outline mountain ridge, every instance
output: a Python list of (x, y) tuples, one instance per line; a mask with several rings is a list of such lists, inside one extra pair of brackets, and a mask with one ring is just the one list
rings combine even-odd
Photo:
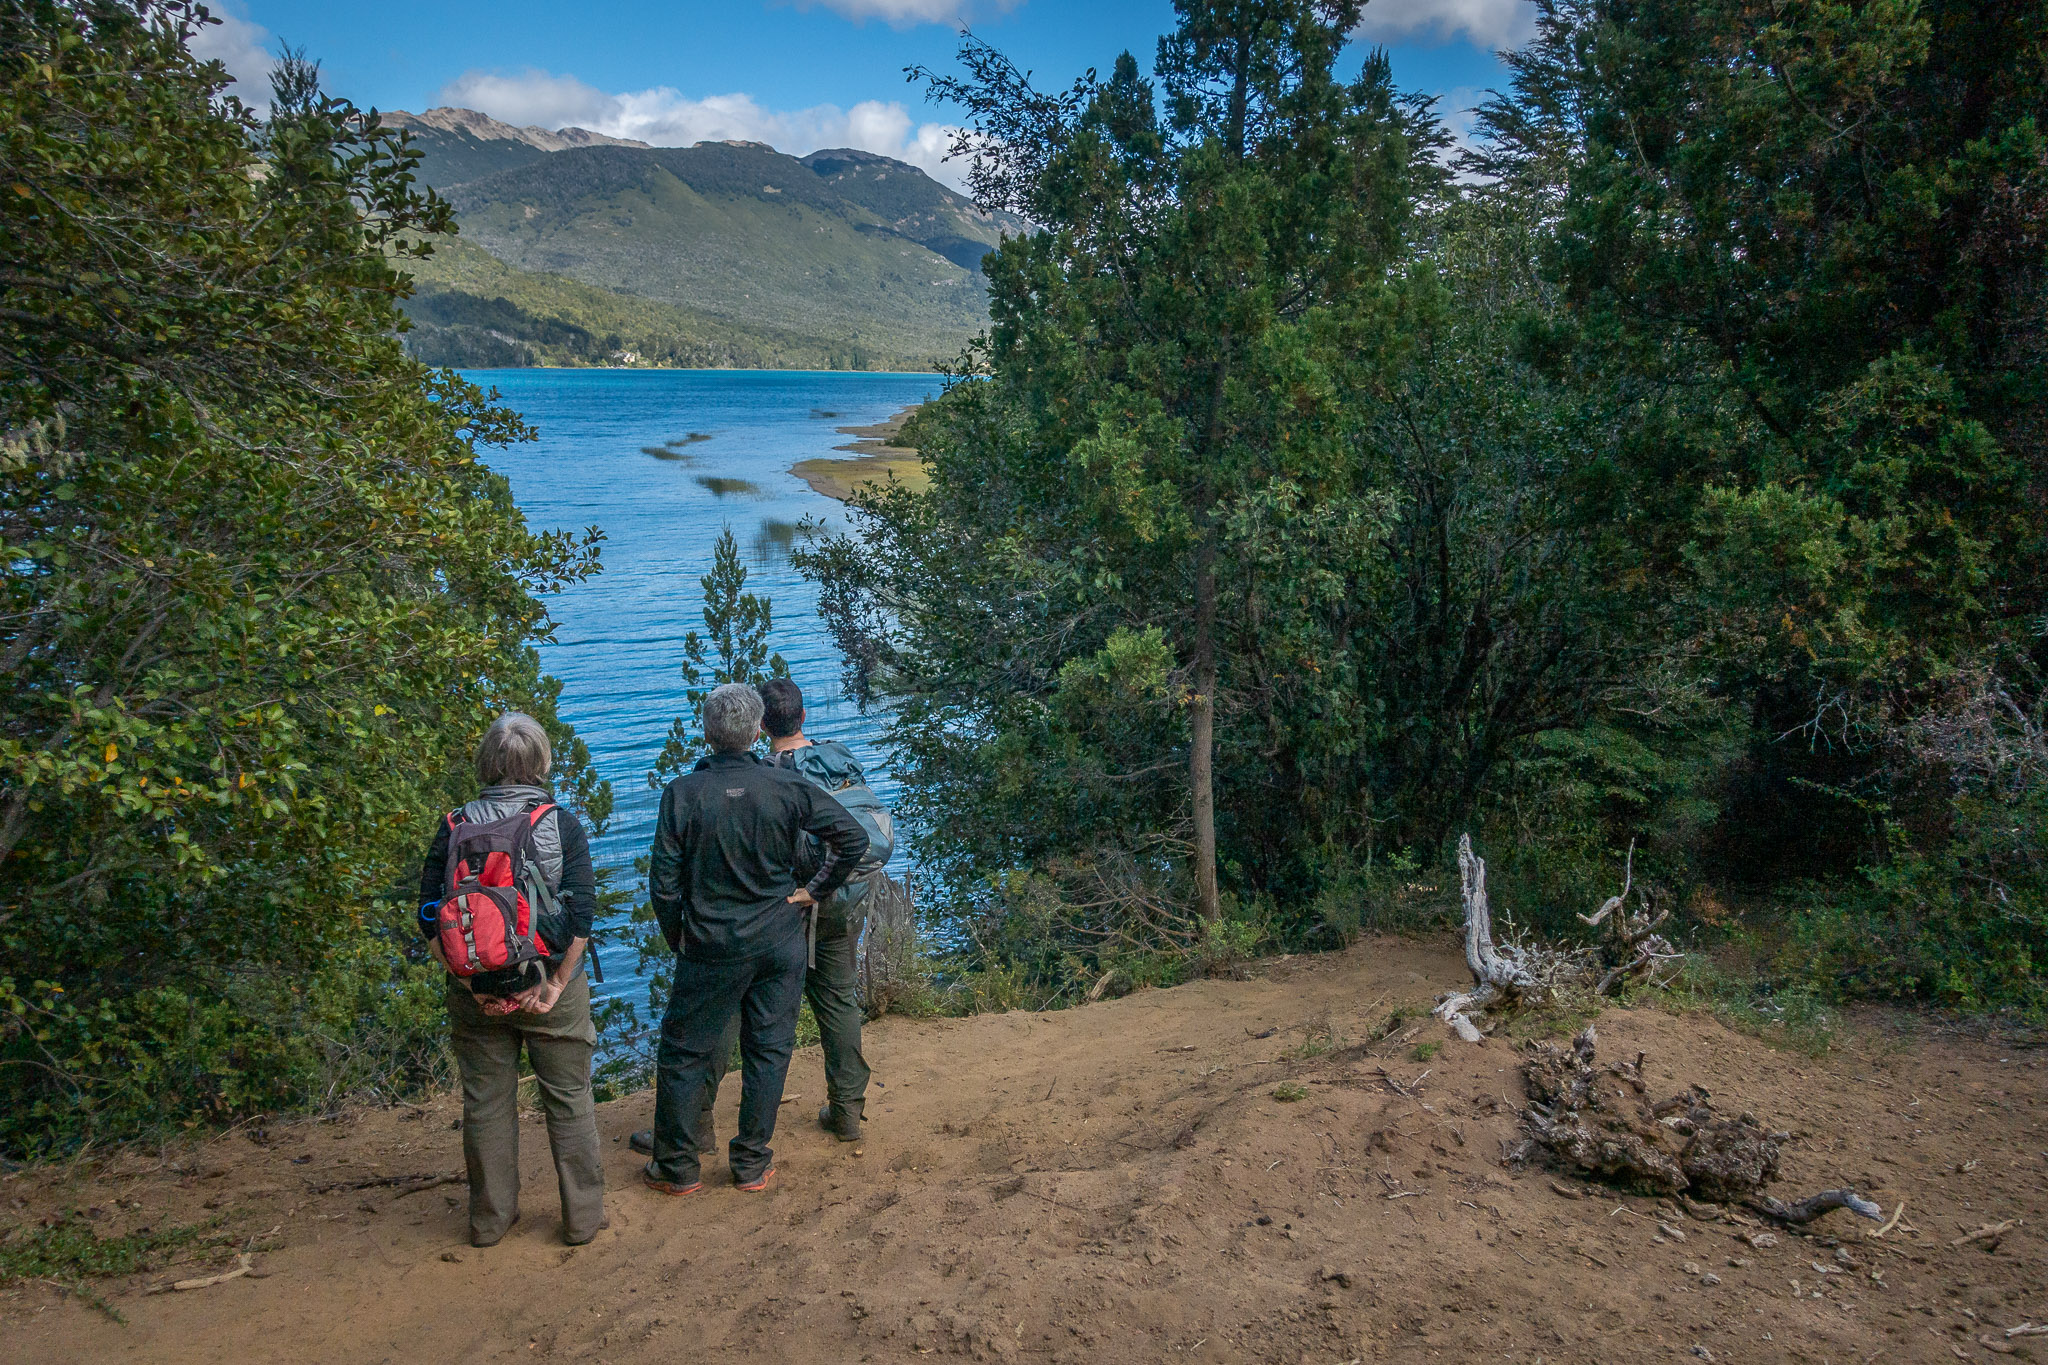
[[(462, 281), (426, 261), (413, 272), (438, 302), (407, 309), (422, 327), (466, 326), (457, 317), (530, 318), (535, 334), (495, 328), (498, 346), (454, 347), (463, 354), (508, 354), (505, 344), (546, 356), (550, 320), (604, 336), (615, 329), (581, 313), (619, 313), (584, 294), (578, 317), (556, 313), (576, 291), (540, 283), (550, 276), (683, 312), (692, 343), (680, 348), (622, 334), (618, 355), (702, 354), (705, 346), (759, 356), (766, 337), (782, 338), (805, 355), (859, 356), (863, 365), (922, 369), (956, 354), (986, 323), (986, 285), (979, 263), (1004, 237), (1027, 229), (1021, 219), (986, 212), (908, 163), (860, 149), (828, 148), (797, 157), (755, 141), (701, 141), (689, 147), (657, 147), (575, 129), (520, 129), (471, 110), (436, 108), (421, 116), (398, 110), (390, 120), (411, 132), (423, 158), (419, 176), (455, 207), (462, 237), (505, 268), (492, 280), (507, 292), (472, 302), (452, 297), (482, 282), (473, 260)], [(423, 334), (414, 349), (425, 358), (438, 342)]]
[(607, 145), (647, 148), (653, 145), (639, 140), (618, 138), (575, 126), (551, 130), (534, 125), (516, 126), (507, 124), (479, 111), (453, 106), (437, 106), (419, 114), (397, 109), (384, 114), (384, 121), (393, 126), (415, 130), (426, 129), (452, 134), (465, 134), (483, 141), (501, 140), (521, 142), (543, 152), (554, 152), (582, 146)]

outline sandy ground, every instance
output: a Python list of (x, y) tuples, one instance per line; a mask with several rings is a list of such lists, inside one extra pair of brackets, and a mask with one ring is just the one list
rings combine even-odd
[[(0, 1185), (16, 1222), (89, 1206), (108, 1232), (220, 1215), (235, 1234), (269, 1239), (252, 1275), (193, 1292), (151, 1292), (230, 1262), (226, 1252), (102, 1286), (127, 1325), (40, 1283), (0, 1294), (6, 1361), (408, 1362), (465, 1359), (908, 1361), (935, 1354), (1022, 1361), (1938, 1361), (2048, 1358), (2048, 1336), (2004, 1337), (2005, 1328), (2048, 1321), (2048, 1158), (2040, 1054), (1872, 1018), (1822, 1061), (1771, 1048), (1702, 1017), (1611, 1009), (1598, 1022), (1608, 1055), (1643, 1050), (1657, 1086), (1703, 1082), (1720, 1102), (1794, 1130), (1780, 1195), (1852, 1182), (1906, 1217), (1880, 1241), (1847, 1213), (1830, 1214), (1807, 1236), (1779, 1234), (1499, 1163), (1521, 1097), (1515, 1043), (1459, 1046), (1428, 1020), (1379, 1037), (1394, 1006), (1423, 1004), (1462, 972), (1452, 945), (1380, 940), (1339, 956), (1279, 961), (1250, 981), (1209, 981), (1064, 1012), (880, 1023), (869, 1036), (877, 1076), (867, 1140), (856, 1149), (831, 1142), (811, 1120), (823, 1084), (816, 1050), (798, 1054), (770, 1193), (742, 1195), (713, 1167), (706, 1193), (676, 1201), (643, 1191), (624, 1135), (649, 1119), (648, 1095), (603, 1108), (612, 1228), (583, 1249), (563, 1248), (541, 1125), (527, 1127), (525, 1220), (495, 1249), (467, 1247), (459, 1184), (394, 1196), (389, 1188), (314, 1193), (337, 1182), (461, 1169), (452, 1100), (231, 1136), (162, 1160), (131, 1154), (93, 1171), (19, 1173)], [(2010, 1220), (2003, 1237), (1951, 1245), (1986, 1222)], [(1307, 1091), (1294, 1103), (1273, 1097), (1283, 1080)]]
[(834, 449), (853, 453), (850, 458), (822, 457), (799, 462), (790, 470), (818, 493), (845, 502), (854, 489), (893, 478), (916, 492), (929, 486), (929, 476), (916, 449), (896, 444), (895, 440), (909, 416), (917, 409), (913, 406), (903, 409), (885, 421), (867, 426), (844, 426), (836, 430), (857, 439)]

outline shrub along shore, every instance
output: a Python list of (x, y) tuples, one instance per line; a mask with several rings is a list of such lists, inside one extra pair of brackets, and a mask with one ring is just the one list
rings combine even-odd
[[(953, 73), (919, 73), (961, 116), (977, 202), (1038, 225), (989, 256), (990, 329), (880, 455), (909, 477), (850, 483), (851, 529), (799, 548), (861, 703), (885, 706), (934, 960), (918, 1008), (1068, 1004), (1436, 919), (1461, 832), (1489, 859), (1504, 932), (1570, 937), (1628, 868), (1671, 939), (1719, 962), (1687, 987), (1767, 1012), (1875, 996), (2042, 1018), (2048, 933), (2048, 462), (2040, 459), (2048, 362), (2048, 99), (2042, 6), (1919, 0), (1851, 9), (1540, 0), (1538, 31), (1458, 152), (1430, 102), (1395, 90), (1385, 57), (1350, 43), (1361, 10), (1347, 0), (1184, 0), (1159, 48), (1047, 93), (972, 38)], [(599, 833), (612, 803), (537, 665), (548, 593), (596, 571), (602, 533), (534, 532), (476, 450), (532, 434), (491, 396), (404, 350), (410, 264), (447, 244), (448, 205), (418, 187), (406, 138), (320, 89), (315, 66), (288, 57), (261, 118), (186, 49), (198, 12), (174, 0), (0, 1), (0, 582), (0, 1149), (15, 1156), (421, 1089), (445, 1069), (439, 981), (408, 929), (422, 831), (467, 793), (469, 753), (491, 715), (517, 706), (551, 727), (560, 795)], [(693, 685), (768, 672), (767, 622), (728, 544), (706, 578), (708, 628), (679, 661)], [(685, 717), (662, 764), (687, 758)]]

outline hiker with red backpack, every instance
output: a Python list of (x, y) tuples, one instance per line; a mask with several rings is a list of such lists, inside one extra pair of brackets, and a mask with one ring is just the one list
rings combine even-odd
[(583, 960), (595, 908), (595, 880), (586, 833), (574, 816), (557, 805), (544, 784), (551, 770), (551, 748), (543, 728), (529, 716), (509, 711), (493, 722), (477, 749), (479, 797), (445, 817), (424, 860), (419, 925), (433, 955), (449, 972), (446, 999), (463, 1090), (463, 1143), (470, 1195), (469, 1220), (473, 1246), (494, 1246), (519, 1216), (517, 1089), (522, 1046), (536, 1076), (558, 1179), (566, 1244), (583, 1245), (607, 1225), (591, 1075), (596, 1036)]

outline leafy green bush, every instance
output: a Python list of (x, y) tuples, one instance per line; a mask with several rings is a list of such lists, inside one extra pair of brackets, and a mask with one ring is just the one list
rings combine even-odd
[(428, 371), (402, 353), (399, 262), (450, 226), (445, 204), (416, 192), (404, 138), (320, 91), (308, 65), (286, 62), (267, 122), (225, 93), (228, 74), (185, 48), (204, 11), (176, 0), (67, 6), (4, 0), (0, 19), (0, 238), (8, 243), (0, 319), (0, 1149), (23, 1153), (418, 1085), (440, 1074), (436, 993), (409, 924), (419, 857), (437, 815), (467, 796), (472, 745), (496, 711), (518, 706), (553, 726), (564, 797), (600, 822), (610, 806), (529, 647), (550, 628), (538, 595), (596, 570), (596, 536), (530, 532), (476, 447), (530, 436), (518, 417), (451, 373)]
[(1795, 904), (1779, 959), (1786, 970), (1833, 996), (1919, 997), (1967, 1010), (2009, 1009), (2034, 1022), (2048, 1020), (2048, 984), (2041, 975), (2048, 958), (2048, 792), (2034, 790), (2015, 801), (1965, 795), (1954, 800), (1951, 837), (1929, 852), (1916, 847), (1895, 823), (1890, 826), (1891, 857), (1865, 870), (1860, 881), (1809, 885)]

